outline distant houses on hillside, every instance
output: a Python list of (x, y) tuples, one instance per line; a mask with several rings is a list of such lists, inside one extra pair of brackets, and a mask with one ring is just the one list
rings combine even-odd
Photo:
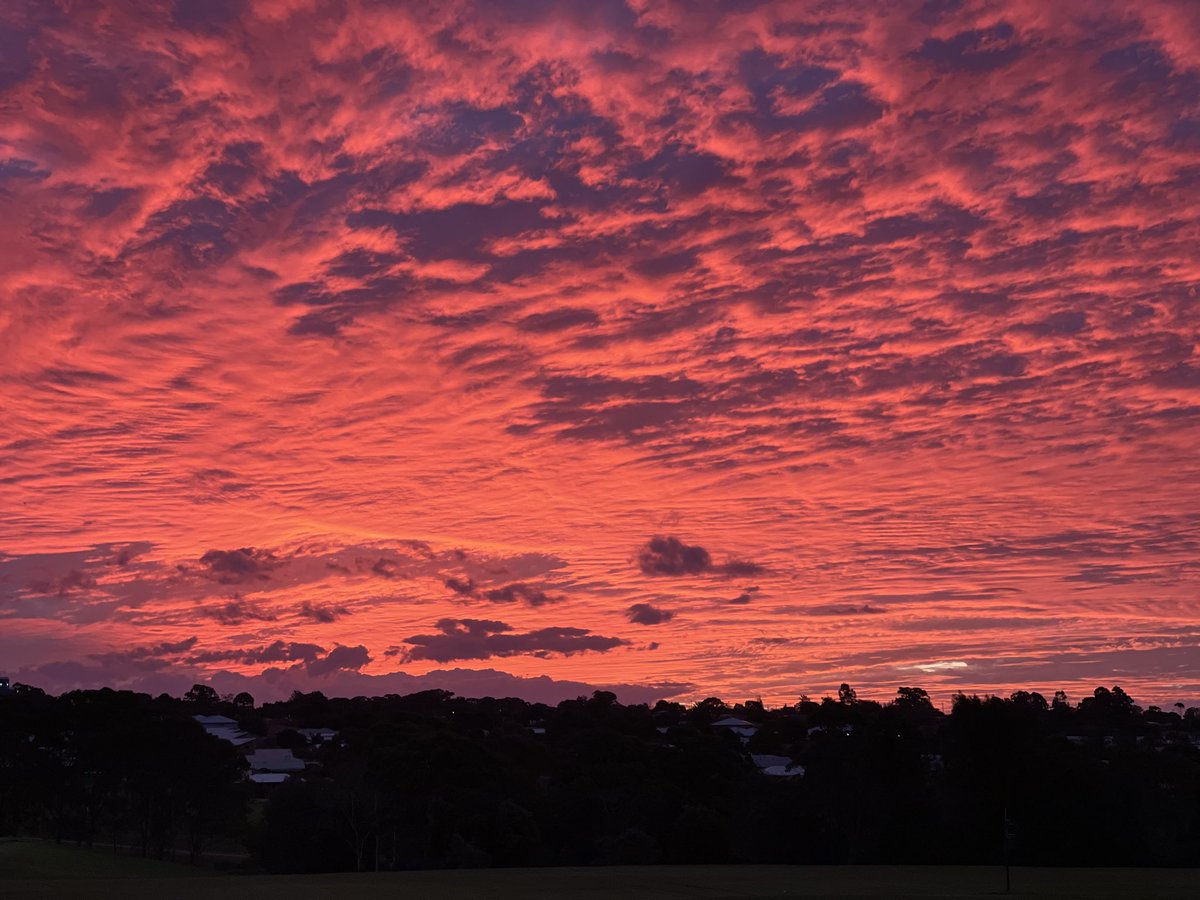
[(751, 760), (760, 771), (765, 775), (776, 777), (802, 777), (806, 771), (803, 766), (793, 763), (792, 759), (788, 756), (769, 754), (751, 754)]
[(294, 730), (310, 744), (323, 744), (331, 742), (337, 737), (338, 732), (329, 728), (299, 728)]
[[(338, 737), (338, 730), (325, 727), (294, 727), (289, 722), (268, 720), (262, 736), (257, 736), (244, 729), (237, 719), (222, 715), (193, 715), (193, 719), (210, 735), (233, 745), (241, 751), (247, 761), (249, 782), (260, 785), (280, 784), (301, 773), (314, 762), (310, 752), (332, 744)], [(790, 756), (760, 752), (746, 754), (747, 761), (766, 776), (782, 778), (795, 778), (804, 776), (804, 767), (794, 763)], [(761, 730), (758, 724), (733, 715), (727, 715), (711, 723), (713, 731), (732, 733), (744, 747)], [(539, 720), (528, 726), (532, 733), (545, 736), (547, 730), (544, 722)], [(657, 732), (665, 735), (669, 728), (659, 725)]]
[[(752, 721), (734, 714), (730, 708), (722, 709), (715, 720), (706, 721), (707, 716), (690, 717), (686, 711), (666, 708), (653, 714), (656, 737), (665, 747), (676, 748), (674, 730), (679, 727), (702, 728), (736, 737), (746, 764), (773, 781), (805, 778), (806, 768), (798, 762), (804, 748), (819, 742), (839, 743), (850, 738), (855, 729), (853, 723), (836, 721), (814, 722), (806, 716), (796, 715), (796, 724), (780, 729), (781, 718)], [(248, 782), (269, 787), (310, 772), (307, 779), (328, 777), (320, 765), (325, 758), (324, 750), (340, 741), (338, 730), (328, 727), (298, 727), (290, 717), (260, 718), (251, 707), (240, 720), (226, 715), (195, 715), (191, 717), (209, 735), (232, 745), (245, 757)], [(1200, 748), (1200, 734), (1188, 733), (1162, 726), (1154, 738), (1157, 749), (1181, 743)], [(1063, 738), (1074, 745), (1093, 744), (1107, 748), (1116, 746), (1123, 739), (1111, 734), (1067, 734)], [(530, 718), (524, 723), (529, 732), (543, 740), (549, 740), (546, 719)], [(940, 771), (944, 764), (940, 752), (924, 754), (925, 767), (930, 771)], [(1123, 738), (1132, 744), (1144, 744), (1149, 740), (1145, 734)], [(0, 679), (0, 692), (6, 688), (5, 679)], [(480, 731), (487, 738), (489, 729)]]
[(256, 742), (256, 737), (242, 730), (236, 720), (222, 715), (197, 715), (192, 718), (202, 726), (209, 735), (228, 742), (237, 747), (242, 747)]
[(747, 743), (759, 730), (758, 726), (746, 720), (732, 716), (727, 716), (714, 722), (712, 727), (725, 730), (738, 736), (743, 743)]
[(292, 775), (305, 769), (305, 762), (295, 756), (291, 749), (274, 748), (256, 749), (247, 755), (250, 771), (249, 779), (256, 784), (276, 784), (287, 780)]
[(330, 728), (291, 728), (283, 723), (268, 723), (266, 736), (260, 737), (245, 731), (236, 719), (222, 715), (193, 715), (193, 719), (211, 736), (232, 744), (244, 754), (249, 768), (249, 780), (254, 783), (266, 785), (282, 783), (306, 768), (306, 761), (296, 756), (292, 747), (268, 746), (278, 740), (282, 742), (289, 734), (296, 742), (295, 746), (320, 746), (328, 744), (336, 739), (338, 732)]

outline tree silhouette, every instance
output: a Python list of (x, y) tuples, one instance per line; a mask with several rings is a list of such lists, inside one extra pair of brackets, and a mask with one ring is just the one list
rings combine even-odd
[(215, 689), (210, 686), (201, 684), (194, 684), (184, 695), (185, 700), (195, 704), (199, 707), (207, 709), (213, 709), (220, 701), (220, 697)]
[[(934, 707), (926, 690), (905, 685), (889, 704), (858, 698), (848, 685), (822, 701), (772, 708), (751, 700), (731, 708), (716, 697), (695, 704), (624, 705), (608, 691), (550, 706), (513, 699), (466, 699), (444, 691), (373, 698), (328, 698), (315, 692), (264, 705), (218, 701), (201, 685), (180, 699), (108, 690), (71, 692), (56, 698), (20, 685), (0, 697), (0, 830), (63, 840), (131, 845), (146, 855), (200, 860), (217, 836), (230, 843), (245, 837), (256, 867), (284, 872), (489, 865), (574, 865), (675, 862), (996, 864), (1008, 853), (1014, 864), (1162, 865), (1191, 860), (1199, 843), (1200, 709), (1141, 708), (1120, 687), (1099, 687), (1075, 708), (1060, 691), (1049, 704), (1038, 692), (1017, 690), (1007, 697), (955, 695), (948, 716)], [(261, 786), (246, 781), (244, 759), (230, 744), (207, 735), (191, 717), (211, 709), (238, 715), (244, 727), (258, 728), (269, 745), (293, 745), (309, 765), (286, 784)], [(713, 723), (730, 713), (754, 720), (758, 731), (744, 744)], [(297, 729), (319, 726), (339, 731), (339, 740), (309, 747)], [(804, 771), (787, 777), (764, 774), (760, 765), (781, 766), (779, 759)], [(247, 799), (254, 792), (262, 813), (247, 821)]]

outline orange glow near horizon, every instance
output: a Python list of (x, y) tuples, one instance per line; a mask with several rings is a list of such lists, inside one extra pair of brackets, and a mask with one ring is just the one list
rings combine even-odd
[(435, 5), (181, 2), (152, 15), (130, 4), (20, 4), (0, 14), (6, 60), (0, 73), (0, 670), (53, 691), (104, 684), (180, 692), (199, 678), (267, 698), (297, 689), (366, 694), (427, 688), (543, 697), (614, 686), (628, 699), (719, 697), (787, 702), (850, 682), (865, 696), (889, 697), (901, 683), (948, 691), (1081, 690), (1118, 683), (1143, 702), (1200, 699), (1200, 299), (1200, 8), (1168, 2), (894, 4), (462, 3)]

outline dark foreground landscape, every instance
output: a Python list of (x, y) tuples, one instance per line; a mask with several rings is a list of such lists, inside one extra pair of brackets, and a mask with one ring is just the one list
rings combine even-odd
[(919, 688), (904, 687), (887, 703), (861, 699), (845, 684), (837, 696), (766, 709), (760, 702), (624, 705), (607, 692), (550, 706), (513, 699), (465, 699), (443, 691), (375, 698), (331, 699), (314, 693), (260, 706), (247, 694), (224, 698), (200, 684), (181, 698), (102, 690), (51, 696), (25, 685), (0, 692), (0, 834), (52, 846), (104, 849), (112, 860), (174, 862), (173, 872), (220, 871), (247, 875), (491, 868), (493, 875), (464, 877), (464, 885), (514, 878), (494, 870), (530, 867), (748, 865), (1115, 866), (1188, 868), (1200, 865), (1200, 709), (1141, 708), (1121, 688), (1099, 688), (1081, 701), (1020, 691), (1007, 698), (957, 695), (945, 713)]
[(332, 897), (360, 900), (437, 897), (441, 900), (511, 900), (532, 897), (590, 900), (614, 896), (630, 900), (733, 900), (740, 898), (810, 897), (968, 898), (1004, 896), (1038, 898), (1193, 898), (1200, 894), (1200, 871), (1180, 869), (1129, 869), (1015, 868), (1011, 871), (1011, 894), (1004, 895), (1005, 872), (999, 867), (911, 867), (670, 866), (521, 869), (287, 876), (241, 876), (201, 875), (183, 867), (61, 847), (11, 842), (0, 845), (0, 880), (6, 900), (98, 900), (111, 897), (245, 900), (315, 900)]

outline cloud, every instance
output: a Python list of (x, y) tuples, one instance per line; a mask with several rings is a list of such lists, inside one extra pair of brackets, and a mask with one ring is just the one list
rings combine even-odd
[(737, 559), (731, 559), (719, 566), (719, 570), (724, 574), (730, 577), (746, 577), (759, 575), (763, 574), (766, 570), (764, 566), (749, 560)]
[(835, 604), (826, 604), (803, 608), (803, 614), (811, 616), (834, 617), (849, 617), (880, 614), (886, 610), (868, 603), (860, 604), (833, 603)]
[(673, 576), (695, 575), (711, 572), (729, 577), (746, 577), (760, 575), (766, 571), (765, 567), (750, 560), (731, 558), (722, 564), (714, 565), (710, 553), (702, 546), (686, 544), (676, 537), (657, 535), (649, 540), (638, 552), (638, 566), (644, 574), (656, 576), (664, 575)]
[(328, 602), (316, 602), (309, 600), (304, 600), (299, 607), (299, 615), (314, 622), (325, 624), (331, 623), (350, 613), (349, 607), (343, 604)]
[(351, 647), (339, 645), (332, 649), (329, 653), (322, 657), (306, 660), (304, 664), (305, 670), (309, 675), (318, 677), (341, 671), (357, 671), (370, 663), (372, 659), (365, 646), (359, 645)]
[(638, 564), (643, 574), (677, 576), (702, 574), (711, 567), (711, 557), (707, 550), (697, 545), (688, 545), (673, 536), (660, 536), (652, 537), (641, 549), (638, 555)]
[(435, 623), (439, 633), (410, 636), (403, 641), (411, 647), (403, 655), (407, 661), (429, 660), (442, 663), (457, 660), (467, 660), (524, 655), (543, 657), (554, 655), (569, 656), (586, 652), (604, 652), (629, 643), (622, 639), (591, 634), (590, 630), (570, 627), (552, 627), (516, 634), (508, 624), (494, 620), (458, 619), (444, 618)]
[(508, 603), (521, 602), (534, 607), (560, 602), (565, 598), (560, 595), (551, 595), (540, 589), (524, 583), (516, 582), (496, 588), (481, 591), (477, 595), (492, 603)]
[(221, 624), (226, 625), (239, 625), (254, 621), (263, 622), (275, 621), (278, 617), (272, 612), (243, 598), (236, 597), (223, 603), (217, 604), (206, 608), (206, 613)]
[(444, 579), (444, 585), (456, 594), (464, 596), (473, 596), (475, 592), (475, 583), (473, 579), (450, 576)]
[(1013, 26), (1005, 22), (1001, 22), (988, 28), (963, 31), (948, 39), (928, 38), (922, 44), (919, 50), (912, 54), (915, 59), (933, 62), (940, 70), (973, 73), (984, 73), (1010, 64), (1019, 58), (1024, 49), (1017, 40)]
[(52, 693), (114, 685), (155, 695), (165, 692), (180, 696), (195, 683), (211, 684), (221, 695), (248, 691), (260, 702), (286, 699), (295, 690), (310, 691), (319, 690), (332, 697), (403, 695), (432, 689), (449, 690), (463, 697), (520, 697), (530, 702), (556, 704), (564, 700), (590, 696), (597, 690), (613, 691), (624, 704), (649, 703), (685, 694), (695, 688), (688, 682), (663, 682), (640, 684), (585, 682), (539, 676), (527, 677), (490, 669), (437, 669), (421, 675), (398, 672), (374, 675), (344, 668), (315, 677), (306, 671), (270, 669), (258, 676), (222, 671), (204, 675), (198, 672), (139, 671), (116, 682), (108, 680), (107, 670), (78, 663), (46, 663), (36, 669), (16, 672), (18, 682), (32, 684)]
[(533, 607), (537, 607), (562, 602), (566, 598), (562, 595), (549, 593), (542, 588), (523, 582), (514, 582), (491, 588), (479, 588), (473, 578), (467, 577), (450, 576), (443, 579), (443, 584), (458, 596), (493, 603), (521, 603)]
[(95, 578), (84, 572), (76, 569), (68, 572), (62, 576), (51, 580), (37, 580), (29, 582), (28, 589), (33, 593), (47, 595), (53, 594), (63, 598), (73, 592), (87, 590), (96, 586)]
[(938, 661), (923, 663), (918, 663), (910, 666), (900, 667), (927, 673), (968, 669), (969, 665), (967, 662), (959, 660), (950, 660), (948, 661)]
[(593, 310), (585, 307), (581, 308), (564, 307), (543, 312), (533, 313), (520, 320), (517, 325), (521, 330), (539, 333), (552, 333), (580, 327), (597, 325), (600, 321), (599, 315)]
[(389, 558), (381, 557), (374, 562), (371, 566), (371, 572), (378, 576), (389, 579), (394, 579), (399, 577), (400, 567), (397, 561)]
[(209, 550), (201, 556), (199, 562), (202, 567), (204, 575), (223, 584), (241, 584), (270, 578), (268, 573), (282, 564), (271, 552), (250, 547), (244, 547), (233, 550)]
[(675, 612), (662, 609), (647, 603), (637, 603), (630, 606), (627, 611), (627, 615), (630, 621), (636, 624), (649, 626), (661, 624), (669, 621), (675, 617)]
[(168, 641), (153, 645), (144, 645), (121, 651), (115, 651), (110, 653), (93, 655), (94, 659), (111, 660), (123, 659), (130, 660), (145, 660), (176, 655), (191, 650), (199, 640), (195, 635), (178, 641)]
[(194, 663), (236, 662), (243, 665), (269, 664), (285, 662), (295, 662), (310, 663), (322, 658), (326, 652), (324, 648), (317, 644), (277, 640), (268, 645), (256, 648), (202, 651), (189, 655), (188, 662)]

